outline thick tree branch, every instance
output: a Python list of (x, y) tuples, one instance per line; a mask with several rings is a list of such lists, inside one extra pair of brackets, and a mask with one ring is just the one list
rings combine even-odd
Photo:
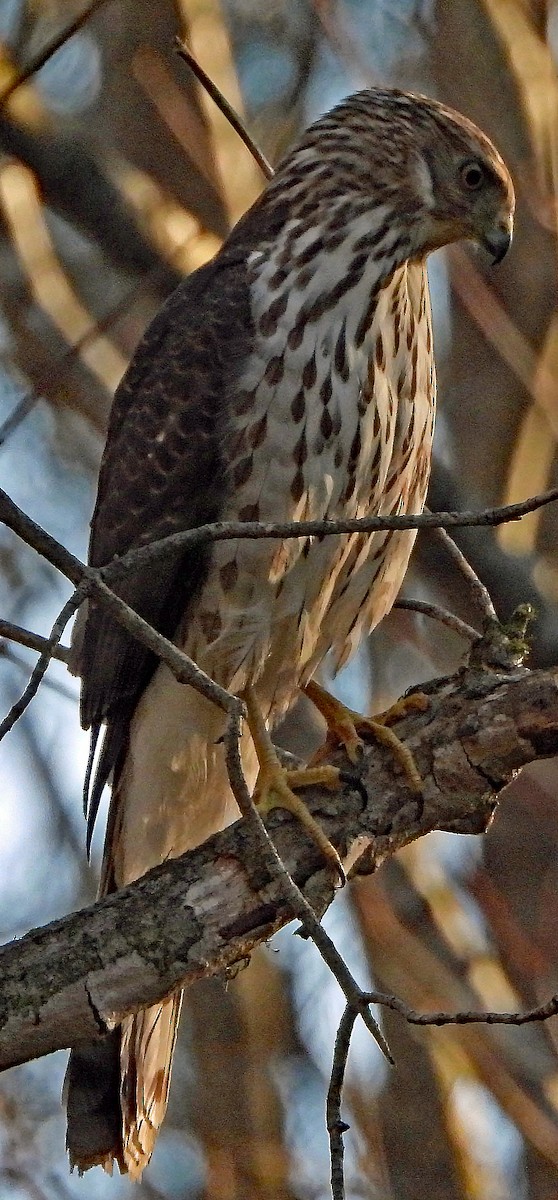
[[(1, 951), (2, 981), (0, 992), (0, 1065), (4, 1067), (101, 1035), (128, 1014), (205, 975), (226, 973), (293, 916), (280, 881), (264, 862), (255, 836), (246, 822), (239, 822), (182, 858), (162, 864), (135, 884), (93, 906), (12, 943)], [(428, 685), (429, 710), (406, 718), (395, 728), (413, 753), (426, 785), (419, 801), (395, 771), (388, 752), (374, 745), (365, 751), (360, 771), (360, 787), (346, 786), (340, 794), (309, 794), (307, 800), (348, 867), (359, 873), (369, 873), (398, 848), (436, 828), (471, 833), (484, 831), (490, 822), (499, 792), (521, 765), (558, 752), (558, 672), (496, 671), (475, 658), (474, 664), (455, 677)], [(284, 863), (314, 910), (321, 914), (330, 902), (335, 889), (315, 849), (292, 818), (275, 811), (268, 826)]]

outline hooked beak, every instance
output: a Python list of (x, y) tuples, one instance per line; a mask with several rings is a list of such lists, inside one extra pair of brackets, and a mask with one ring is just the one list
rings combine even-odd
[(496, 265), (502, 261), (508, 250), (512, 241), (512, 224), (510, 218), (506, 218), (484, 235), (482, 243), (488, 252), (492, 257), (493, 264)]

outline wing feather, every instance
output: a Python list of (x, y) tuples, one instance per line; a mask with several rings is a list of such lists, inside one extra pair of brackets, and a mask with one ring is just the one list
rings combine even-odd
[[(106, 564), (117, 556), (170, 534), (217, 520), (228, 495), (222, 448), (226, 441), (234, 385), (250, 346), (251, 322), (244, 253), (234, 246), (184, 281), (168, 300), (147, 331), (115, 395), (92, 523), (89, 560), (94, 567)], [(138, 699), (156, 667), (156, 657), (126, 632), (102, 606), (90, 601), (80, 642), (78, 670), (82, 677), (81, 723), (96, 732), (104, 720), (107, 730), (96, 773), (90, 809), (90, 828), (104, 784), (125, 750), (128, 726)], [(172, 638), (204, 581), (209, 565), (212, 547), (206, 546), (173, 554), (156, 565), (131, 570), (114, 586), (119, 595), (158, 631)]]

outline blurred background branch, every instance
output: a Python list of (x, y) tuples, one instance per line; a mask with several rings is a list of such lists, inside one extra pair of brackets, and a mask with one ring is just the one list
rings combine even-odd
[[(557, 484), (557, 291), (556, 260), (558, 3), (548, 0), (259, 0), (109, 0), (86, 20), (76, 0), (3, 0), (0, 4), (0, 95), (70, 21), (79, 22), (75, 34), (0, 109), (0, 411), (2, 484), (18, 503), (83, 560), (98, 464), (112, 390), (147, 322), (180, 276), (206, 261), (261, 188), (261, 174), (231, 128), (176, 57), (173, 38), (182, 37), (237, 110), (273, 164), (302, 126), (354, 88), (382, 82), (434, 94), (464, 111), (491, 134), (512, 169), (519, 199), (515, 248), (495, 274), (469, 255), (438, 255), (431, 263), (440, 400), (431, 509), (476, 509), (503, 504)], [(328, 1142), (323, 1117), (333, 1041), (344, 1003), (311, 947), (285, 930), (226, 990), (214, 979), (190, 991), (168, 1120), (138, 1196), (208, 1200), (321, 1200), (329, 1190)], [(483, 843), (440, 833), (407, 848), (370, 880), (360, 880), (331, 909), (325, 922), (358, 978), (419, 1008), (457, 1008), (464, 989), (478, 1007), (515, 1010), (540, 1004), (557, 990), (557, 768), (550, 761), (520, 775)], [(388, 1012), (380, 1018), (398, 1062), (388, 1073), (367, 1036), (355, 1027), (346, 1073), (345, 1187), (350, 1200), (555, 1200), (557, 1179), (558, 1107), (556, 1021), (542, 1027), (413, 1029)], [(64, 664), (52, 663), (46, 687), (2, 746), (0, 909), (3, 940), (91, 900), (94, 886), (84, 855), (80, 794), (87, 752)], [(67, 1175), (59, 1094), (64, 1067), (60, 1055), (3, 1076), (0, 1094), (0, 1188), (18, 1197), (124, 1197), (132, 1185), (94, 1172), (81, 1181)], [(558, 514), (555, 506), (501, 531), (462, 531), (456, 535), (504, 619), (526, 599), (538, 610), (532, 659), (538, 665), (558, 662)], [(354, 707), (382, 710), (409, 685), (455, 669), (465, 646), (458, 632), (413, 611), (397, 610), (335, 685)], [(46, 634), (69, 593), (57, 574), (6, 530), (0, 536), (1, 614), (15, 624)], [(406, 593), (476, 624), (471, 597), (432, 534), (421, 534)], [(321, 737), (310, 708), (303, 702), (283, 729), (283, 741), (303, 757)], [(4, 714), (19, 693), (27, 650), (0, 657), (0, 708)]]

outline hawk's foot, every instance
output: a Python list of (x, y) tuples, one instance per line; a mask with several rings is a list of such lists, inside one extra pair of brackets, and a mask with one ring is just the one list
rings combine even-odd
[(253, 689), (247, 688), (244, 696), (248, 715), (248, 723), (256, 751), (260, 768), (253, 797), (259, 811), (263, 816), (276, 807), (284, 808), (294, 814), (322, 853), (327, 863), (336, 873), (344, 884), (346, 877), (337, 851), (295, 790), (300, 788), (316, 786), (338, 789), (342, 782), (342, 773), (337, 767), (323, 765), (292, 770), (282, 767), (266, 727)]
[(338, 745), (343, 746), (351, 762), (356, 763), (361, 755), (364, 741), (368, 736), (391, 750), (407, 778), (410, 788), (418, 794), (422, 792), (423, 782), (411, 752), (400, 740), (389, 725), (413, 711), (425, 711), (429, 703), (428, 698), (423, 692), (418, 692), (398, 701), (386, 711), (371, 718), (362, 715), (344, 705), (314, 681), (310, 681), (303, 690), (326, 721), (328, 732), (326, 742), (314, 758), (314, 763)]

